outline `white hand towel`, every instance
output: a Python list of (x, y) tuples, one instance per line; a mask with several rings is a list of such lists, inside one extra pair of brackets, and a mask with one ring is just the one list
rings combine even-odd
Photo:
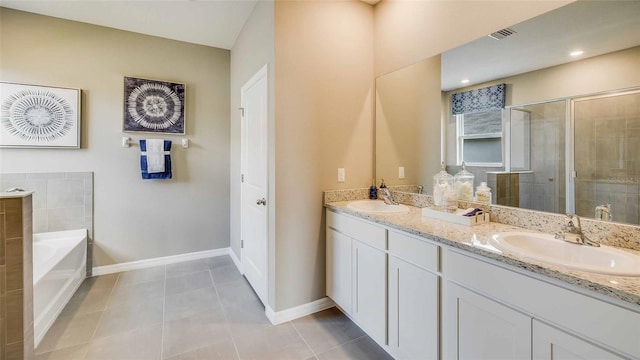
[(161, 173), (165, 171), (165, 162), (164, 139), (146, 139), (147, 170), (148, 173)]

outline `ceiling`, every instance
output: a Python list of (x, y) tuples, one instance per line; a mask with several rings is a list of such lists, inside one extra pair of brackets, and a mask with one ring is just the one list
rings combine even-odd
[(113, 0), (70, 1), (58, 0), (0, 0), (0, 6), (55, 17), (72, 20), (166, 38), (225, 49), (231, 49), (258, 0), (172, 0), (168, 1), (146, 0), (129, 1)]
[[(518, 33), (499, 41), (485, 37), (446, 52), (442, 56), (442, 89), (446, 91), (518, 74), (639, 45), (640, 39), (640, 1), (578, 1), (548, 13), (510, 27)], [(231, 49), (250, 14), (259, 0), (112, 0), (0, 0), (0, 6), (24, 11), (182, 41), (225, 49)], [(570, 58), (569, 52), (578, 48), (586, 52), (581, 58)], [(470, 79), (469, 83), (462, 85), (461, 79)], [(361, 0), (373, 4), (379, 0)]]
[[(499, 41), (486, 36), (442, 54), (442, 90), (447, 91), (548, 67), (624, 49), (640, 45), (640, 1), (610, 1), (578, 1), (521, 23), (508, 27), (518, 32)], [(578, 49), (584, 50), (583, 56), (572, 58), (568, 53)], [(461, 84), (461, 79), (470, 79), (469, 83)]]

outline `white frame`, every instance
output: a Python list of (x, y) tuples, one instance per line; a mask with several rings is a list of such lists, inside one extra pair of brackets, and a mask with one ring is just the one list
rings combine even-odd
[[(62, 149), (81, 149), (81, 89), (27, 84), (7, 82), (0, 82), (0, 148), (39, 148)], [(44, 141), (42, 140), (22, 139), (10, 133), (10, 130), (3, 124), (7, 121), (13, 123), (13, 115), (9, 108), (10, 96), (28, 90), (46, 91), (57, 98), (65, 102), (67, 106), (71, 109), (70, 118), (70, 130), (56, 139)]]
[[(453, 115), (456, 122), (456, 151), (457, 155), (456, 157), (457, 165), (460, 166), (464, 162), (466, 166), (485, 167), (502, 167), (505, 161), (505, 138), (504, 133), (505, 129), (504, 116), (504, 108), (501, 111), (502, 122), (502, 132), (498, 133), (491, 133), (472, 135), (461, 135), (463, 132), (463, 120), (464, 114), (459, 114)], [(464, 154), (464, 141), (468, 139), (495, 139), (500, 137), (501, 145), (501, 152), (502, 162), (469, 162), (463, 160)]]

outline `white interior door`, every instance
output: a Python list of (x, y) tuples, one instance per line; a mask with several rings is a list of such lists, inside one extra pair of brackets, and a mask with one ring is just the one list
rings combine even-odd
[(268, 269), (267, 262), (267, 184), (268, 175), (267, 166), (267, 134), (268, 104), (267, 65), (260, 69), (241, 89), (242, 127), (241, 132), (242, 142), (241, 146), (242, 176), (241, 235), (242, 243), (241, 260), (244, 274), (263, 304), (266, 304), (267, 296)]

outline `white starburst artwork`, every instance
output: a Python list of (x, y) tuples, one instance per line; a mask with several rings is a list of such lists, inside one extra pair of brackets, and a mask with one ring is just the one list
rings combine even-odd
[(63, 88), (20, 84), (1, 82), (0, 87), (0, 147), (29, 147), (80, 148), (80, 120), (79, 116), (80, 90)]
[(145, 132), (162, 133), (185, 134), (185, 121), (184, 110), (185, 88), (184, 84), (153, 80), (125, 77), (124, 84), (125, 93), (124, 98), (124, 117), (123, 130)]

